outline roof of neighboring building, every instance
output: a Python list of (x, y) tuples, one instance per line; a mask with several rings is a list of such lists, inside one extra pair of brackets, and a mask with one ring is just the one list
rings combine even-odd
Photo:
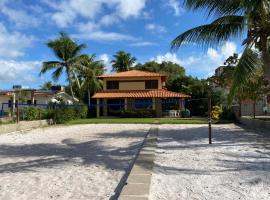
[(13, 93), (20, 92), (33, 92), (35, 96), (36, 95), (54, 95), (62, 92), (63, 91), (49, 90), (44, 90), (28, 89), (12, 89), (10, 90), (0, 90), (0, 95), (12, 95)]
[(145, 71), (135, 70), (129, 70), (131, 71), (126, 71), (113, 74), (103, 75), (97, 77), (102, 78), (108, 78), (113, 77), (113, 78), (130, 77), (165, 77), (167, 76), (159, 73)]
[(158, 89), (154, 90), (144, 90), (126, 91), (104, 91), (96, 93), (92, 98), (190, 98), (190, 96), (182, 93), (178, 93), (169, 91), (165, 89)]

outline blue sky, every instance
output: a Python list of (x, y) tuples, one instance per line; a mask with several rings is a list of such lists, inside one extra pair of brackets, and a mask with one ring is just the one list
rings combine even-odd
[[(215, 68), (222, 64), (224, 60), (235, 52), (239, 52), (241, 48), (238, 41), (227, 41), (216, 49), (210, 48), (204, 50), (194, 44), (191, 44), (180, 49), (176, 52), (170, 51), (170, 42), (180, 33), (188, 29), (205, 23), (211, 21), (211, 18), (207, 20), (204, 12), (199, 12), (193, 13), (182, 7), (182, 0), (0, 0), (0, 89), (10, 88), (14, 84), (19, 84), (32, 87), (38, 87), (46, 81), (51, 80), (50, 73), (39, 77), (39, 73), (42, 61), (54, 60), (56, 58), (45, 45), (46, 41), (57, 37), (60, 30), (67, 33), (75, 40), (79, 43), (85, 43), (88, 47), (83, 53), (96, 54), (97, 58), (103, 60), (107, 67), (109, 73), (111, 69), (110, 61), (114, 53), (120, 50), (124, 50), (129, 52), (138, 59), (136, 61), (142, 63), (151, 60), (156, 60), (157, 62), (168, 61), (176, 62), (185, 68), (187, 74), (201, 78), (204, 78), (213, 73)], [(58, 83), (65, 84), (65, 77), (63, 76)]]

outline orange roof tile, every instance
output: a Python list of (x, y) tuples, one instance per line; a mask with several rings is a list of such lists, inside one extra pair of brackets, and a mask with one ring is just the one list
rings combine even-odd
[(113, 74), (103, 75), (97, 77), (102, 78), (107, 78), (114, 77), (112, 78), (116, 77), (118, 78), (121, 77), (163, 77), (167, 76), (159, 73), (150, 72), (146, 71), (134, 70), (129, 70), (131, 71), (126, 71)]
[(169, 91), (164, 89), (159, 89), (155, 90), (144, 90), (126, 91), (104, 91), (96, 93), (92, 98), (190, 98), (190, 96), (182, 93), (178, 93)]

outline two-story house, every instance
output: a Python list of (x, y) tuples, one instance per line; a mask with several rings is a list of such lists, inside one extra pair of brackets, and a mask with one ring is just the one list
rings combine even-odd
[(166, 108), (166, 102), (170, 101), (175, 102), (174, 105), (177, 105), (177, 110), (183, 110), (185, 105), (184, 103), (186, 98), (189, 98), (190, 96), (182, 93), (178, 93), (169, 91), (165, 88), (165, 83), (168, 76), (157, 73), (142, 71), (134, 70), (130, 70), (132, 71), (127, 71), (108, 75), (104, 75), (97, 77), (103, 81), (103, 91), (96, 93), (93, 98), (97, 99), (97, 117), (104, 116), (117, 116), (123, 110), (150, 109), (156, 110), (156, 116), (161, 117), (163, 112)]

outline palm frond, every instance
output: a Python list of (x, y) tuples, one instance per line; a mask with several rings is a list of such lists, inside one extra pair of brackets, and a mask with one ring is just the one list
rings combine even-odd
[(52, 74), (52, 77), (54, 81), (57, 81), (63, 72), (63, 67), (61, 67), (57, 68)]
[(62, 65), (62, 63), (58, 61), (46, 61), (48, 62), (43, 62), (42, 65), (41, 72), (40, 70), (40, 75), (44, 74), (45, 73), (50, 70), (57, 68)]
[(258, 54), (254, 51), (253, 52), (250, 48), (246, 48), (241, 57), (238, 64), (235, 69), (234, 71), (233, 78), (233, 82), (231, 90), (231, 94), (233, 94), (234, 95), (237, 91), (238, 90), (244, 86), (246, 82), (253, 74), (258, 68), (262, 67), (262, 64)]
[(238, 13), (242, 11), (243, 12), (242, 0), (184, 0), (184, 4), (188, 9), (195, 10), (206, 10), (208, 16), (213, 15), (221, 16), (234, 14)]
[(172, 49), (176, 49), (185, 44), (194, 43), (200, 44), (203, 47), (216, 46), (232, 37), (241, 37), (242, 34), (245, 30), (245, 19), (243, 16), (233, 15), (229, 15), (231, 16), (227, 16), (221, 17), (209, 24), (200, 26), (189, 30), (181, 34), (174, 39), (171, 43), (171, 47)]

